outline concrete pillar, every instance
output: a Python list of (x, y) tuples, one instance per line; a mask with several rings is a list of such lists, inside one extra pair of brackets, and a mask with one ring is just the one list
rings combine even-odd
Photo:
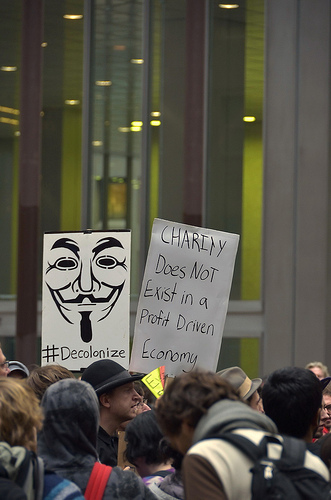
[(264, 194), (263, 281), (264, 331), (262, 372), (267, 373), (281, 366), (291, 365), (304, 366), (308, 361), (319, 360), (331, 365), (329, 300), (330, 294), (330, 243), (330, 213), (329, 190), (330, 150), (330, 0), (321, 0), (317, 3), (313, 0), (267, 0), (266, 5), (265, 99), (264, 118)]

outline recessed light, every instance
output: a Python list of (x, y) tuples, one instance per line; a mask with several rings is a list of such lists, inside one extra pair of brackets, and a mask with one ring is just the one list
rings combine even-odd
[(243, 116), (243, 121), (246, 122), (252, 122), (256, 121), (256, 117), (252, 116), (245, 116), (244, 118)]
[(221, 8), (226, 9), (234, 9), (239, 8), (239, 4), (224, 4), (220, 3), (218, 6)]
[(142, 127), (143, 123), (142, 121), (132, 121), (131, 124), (131, 126), (136, 127)]
[(95, 80), (95, 85), (103, 87), (108, 87), (112, 85), (112, 82), (109, 80), (97, 80), (96, 82)]
[(118, 127), (118, 131), (124, 133), (130, 132), (130, 127)]
[(103, 145), (103, 142), (102, 141), (94, 140), (96, 141), (92, 141), (92, 145), (96, 147), (99, 147)]
[(1, 66), (0, 69), (1, 71), (8, 72), (13, 72), (17, 71), (17, 66)]
[(47, 48), (48, 43), (47, 42), (43, 42), (42, 44), (41, 42), (41, 47), (45, 48), (46, 46)]
[(68, 99), (69, 100), (65, 100), (65, 104), (73, 106), (76, 105), (80, 104), (80, 100)]
[(161, 112), (157, 111), (153, 111), (155, 112), (151, 112), (150, 115), (153, 117), (159, 117), (161, 116)]
[(151, 122), (150, 120), (150, 125), (156, 127), (160, 126), (161, 125), (161, 121), (159, 120), (152, 120)]
[(79, 20), (83, 18), (83, 15), (81, 14), (75, 15), (77, 14), (67, 14), (63, 15), (64, 20), (65, 19), (72, 20)]
[(131, 58), (130, 63), (138, 65), (140, 65), (144, 63), (144, 60), (142, 59), (132, 59)]
[(142, 127), (136, 126), (131, 126), (130, 129), (130, 131), (134, 132), (138, 132), (142, 130)]

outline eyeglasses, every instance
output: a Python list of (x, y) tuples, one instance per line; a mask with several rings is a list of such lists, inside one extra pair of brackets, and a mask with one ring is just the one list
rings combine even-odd
[(6, 362), (0, 363), (0, 368), (8, 368), (9, 364), (9, 361), (4, 361)]
[(142, 406), (147, 405), (148, 401), (147, 399), (142, 399), (142, 400), (138, 402), (136, 406), (139, 407), (144, 407)]
[(325, 405), (321, 408), (324, 409), (330, 416), (331, 412), (331, 404), (327, 405)]

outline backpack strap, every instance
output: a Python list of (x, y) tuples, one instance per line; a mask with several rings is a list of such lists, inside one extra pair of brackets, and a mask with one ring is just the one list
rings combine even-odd
[(85, 500), (101, 500), (103, 497), (104, 491), (111, 473), (112, 467), (106, 465), (99, 462), (95, 462), (84, 494)]
[(258, 445), (255, 444), (247, 438), (243, 436), (236, 434), (231, 433), (233, 432), (227, 432), (214, 435), (208, 435), (207, 438), (210, 439), (220, 439), (228, 442), (233, 445), (241, 451), (246, 455), (254, 462), (261, 458), (265, 455), (264, 451), (265, 445), (261, 446), (262, 442)]
[(251, 440), (241, 435), (230, 432), (227, 432), (214, 435), (208, 435), (207, 438), (216, 438), (224, 440), (232, 444), (249, 457), (254, 463), (258, 460), (268, 457), (268, 444), (277, 444), (282, 447), (281, 462), (287, 467), (295, 468), (303, 466), (305, 458), (306, 449), (306, 445), (303, 441), (286, 436), (282, 436), (280, 440), (277, 436), (271, 435), (265, 435), (257, 446)]
[(304, 467), (305, 457), (307, 447), (304, 441), (286, 436), (283, 436), (283, 449), (281, 457), (280, 469), (284, 465), (289, 470), (293, 470), (298, 467)]

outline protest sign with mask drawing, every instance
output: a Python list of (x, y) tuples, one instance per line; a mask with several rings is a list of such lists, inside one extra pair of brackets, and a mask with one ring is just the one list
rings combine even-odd
[(111, 358), (127, 368), (129, 360), (129, 301), (130, 279), (130, 231), (87, 231), (85, 232), (48, 233), (44, 236), (43, 287), (42, 328), (42, 364), (58, 363), (72, 370), (79, 370), (86, 367), (98, 359)]

